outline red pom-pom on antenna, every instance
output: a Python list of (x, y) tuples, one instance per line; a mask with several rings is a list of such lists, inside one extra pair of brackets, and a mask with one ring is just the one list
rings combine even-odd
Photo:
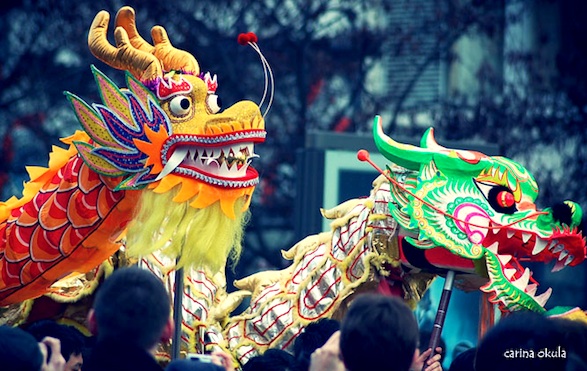
[(240, 33), (237, 38), (238, 43), (241, 45), (247, 45), (250, 40), (250, 39), (249, 35), (244, 33)]
[(357, 152), (357, 158), (361, 161), (367, 161), (370, 157), (369, 151), (362, 149)]
[(257, 43), (258, 39), (258, 38), (256, 34), (252, 32), (248, 32), (247, 34), (249, 38), (249, 41), (253, 43)]

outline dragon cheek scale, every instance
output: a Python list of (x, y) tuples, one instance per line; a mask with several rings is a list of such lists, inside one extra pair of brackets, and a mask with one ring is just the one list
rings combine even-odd
[[(54, 148), (47, 168), (29, 167), (30, 181), (25, 184), (22, 197), (0, 202), (0, 311), (3, 323), (20, 324), (41, 312), (83, 323), (88, 298), (103, 278), (119, 266), (137, 264), (159, 276), (172, 291), (178, 267), (184, 275), (181, 335), (183, 349), (190, 353), (216, 347), (229, 351), (240, 364), (270, 347), (289, 349), (306, 324), (325, 317), (341, 318), (354, 295), (365, 290), (400, 296), (414, 307), (434, 278), (453, 270), (461, 285), (487, 292), (490, 301), (504, 312), (523, 309), (549, 314), (561, 311), (544, 309), (551, 289), (538, 291), (538, 284), (522, 262), (554, 262), (554, 271), (585, 261), (585, 240), (578, 228), (583, 214), (579, 204), (566, 200), (569, 218), (563, 221), (556, 219), (552, 209), (536, 210), (538, 187), (532, 175), (521, 165), (503, 157), (490, 157), (478, 152), (446, 148), (436, 143), (432, 128), (424, 134), (419, 147), (396, 142), (385, 134), (378, 116), (372, 129), (377, 148), (391, 163), (374, 182), (370, 196), (349, 201), (321, 213), (331, 221), (331, 230), (305, 238), (282, 255), (293, 263), (281, 271), (264, 271), (234, 282), (239, 291), (227, 293), (224, 269), (228, 260), (237, 260), (252, 193), (259, 180), (257, 171), (251, 166), (255, 145), (266, 140), (264, 119), (273, 101), (273, 74), (252, 33), (240, 34), (238, 42), (251, 47), (260, 55), (267, 81), (261, 104), (243, 101), (221, 111), (216, 94), (217, 76), (202, 72), (193, 55), (173, 47), (163, 26), (152, 28), (153, 45), (143, 39), (136, 30), (134, 9), (123, 6), (116, 15), (115, 46), (106, 41), (110, 16), (105, 10), (95, 15), (87, 41), (93, 54), (109, 66), (126, 71), (126, 88), (121, 88), (95, 67), (91, 67), (102, 101), (90, 105), (72, 93), (65, 93), (83, 129), (62, 140), (69, 148)], [(251, 298), (248, 308), (238, 316), (230, 314), (247, 296)], [(47, 303), (68, 303), (64, 312), (49, 312)], [(574, 309), (569, 316), (585, 320), (585, 313)], [(169, 357), (168, 347), (161, 347), (158, 357)], [(369, 161), (367, 153), (359, 152), (359, 160)]]

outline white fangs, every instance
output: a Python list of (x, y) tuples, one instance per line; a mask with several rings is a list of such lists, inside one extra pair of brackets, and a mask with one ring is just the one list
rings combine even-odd
[(498, 258), (504, 267), (512, 258), (512, 256), (510, 255), (502, 255), (496, 254)]
[(543, 251), (546, 247), (548, 243), (547, 241), (542, 239), (537, 236), (536, 238), (535, 245), (532, 252), (533, 255), (536, 255)]
[(512, 284), (522, 291), (524, 291), (526, 288), (528, 284), (530, 276), (530, 269), (526, 268), (522, 276), (518, 279), (514, 281), (511, 281)]
[(506, 234), (508, 239), (512, 238), (515, 234), (515, 231), (513, 230), (508, 230), (510, 229), (506, 230)]
[(532, 234), (524, 232), (522, 232), (522, 239), (523, 243), (527, 243), (531, 237), (532, 235)]
[(511, 279), (514, 275), (516, 273), (516, 269), (507, 268), (509, 269), (505, 269), (503, 272), (505, 276), (508, 280), (512, 280)]
[(488, 249), (488, 250), (497, 255), (498, 248), (499, 246), (498, 242), (494, 242), (493, 244), (486, 248)]
[(567, 265), (568, 265), (573, 261), (574, 257), (573, 255), (569, 255), (564, 264)]
[(259, 156), (253, 153), (255, 146), (251, 143), (237, 143), (237, 144), (211, 148), (201, 148), (189, 146), (177, 146), (173, 151), (164, 168), (155, 180), (159, 180), (169, 174), (178, 167), (189, 167), (196, 168), (210, 175), (224, 178), (235, 179), (245, 177), (249, 166), (252, 159)]
[(159, 180), (166, 176), (174, 170), (183, 160), (189, 153), (188, 147), (180, 147), (175, 150), (162, 171), (157, 177), (156, 180)]
[(550, 297), (552, 293), (552, 288), (548, 288), (545, 292), (538, 296), (535, 296), (534, 299), (540, 306), (544, 308), (544, 306)]
[(526, 291), (525, 291), (528, 295), (533, 296), (536, 294), (537, 288), (538, 287), (537, 284), (530, 284), (526, 287)]

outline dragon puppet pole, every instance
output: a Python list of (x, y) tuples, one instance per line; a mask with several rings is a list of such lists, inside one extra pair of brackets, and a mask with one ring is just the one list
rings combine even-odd
[(183, 280), (183, 268), (178, 268), (175, 272), (174, 282), (175, 281), (174, 287), (173, 316), (174, 326), (174, 330), (171, 347), (171, 356), (172, 360), (179, 359), (181, 346), (182, 318), (182, 302), (184, 281)]
[(429, 343), (429, 348), (431, 348), (431, 352), (428, 358), (424, 364), (422, 370), (426, 368), (428, 359), (429, 361), (436, 353), (436, 349), (439, 345), (442, 331), (453, 287), (455, 272), (449, 269), (446, 276), (443, 289), (440, 300)]

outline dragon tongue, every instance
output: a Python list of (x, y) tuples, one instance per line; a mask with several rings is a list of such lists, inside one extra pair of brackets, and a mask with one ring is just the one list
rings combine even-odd
[(157, 176), (156, 181), (157, 181), (168, 175), (170, 173), (184, 160), (189, 151), (187, 147), (180, 147), (176, 148), (172, 155), (169, 159), (161, 173)]

